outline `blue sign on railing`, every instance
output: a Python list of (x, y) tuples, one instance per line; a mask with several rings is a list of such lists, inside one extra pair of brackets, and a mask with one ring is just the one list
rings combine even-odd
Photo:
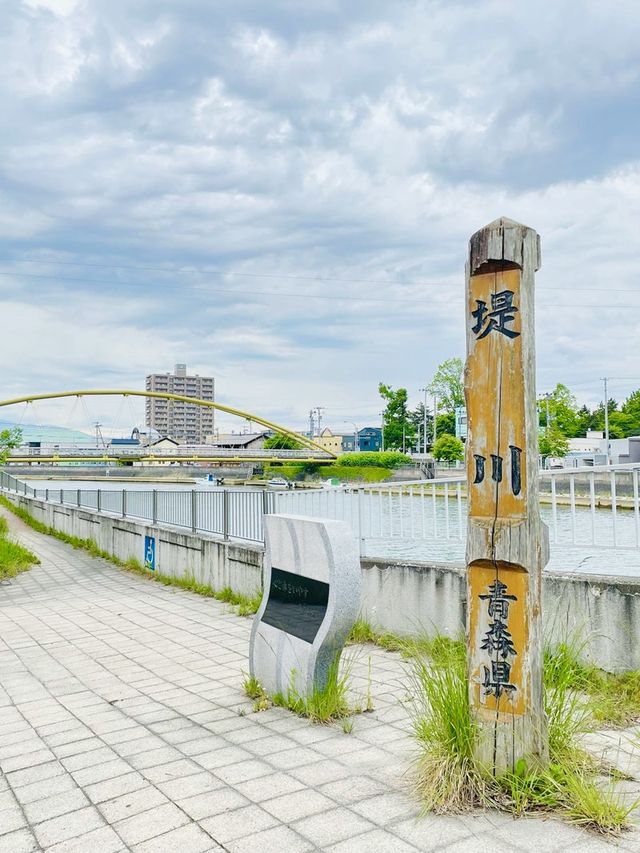
[(145, 550), (144, 563), (146, 568), (152, 571), (155, 571), (156, 565), (156, 542), (155, 537), (146, 535), (145, 538)]

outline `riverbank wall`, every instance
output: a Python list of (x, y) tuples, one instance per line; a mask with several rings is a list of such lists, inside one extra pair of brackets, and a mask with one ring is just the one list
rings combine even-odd
[[(228, 541), (202, 533), (193, 533), (165, 525), (154, 525), (7, 493), (9, 500), (25, 509), (37, 520), (54, 529), (82, 539), (91, 539), (103, 550), (124, 561), (134, 558), (143, 564), (147, 537), (153, 538), (156, 572), (176, 577), (190, 577), (217, 590), (227, 587), (250, 596), (262, 587), (263, 549), (261, 545)], [(640, 579), (575, 573), (565, 574), (548, 572), (543, 574), (542, 592), (545, 637), (552, 645), (575, 636), (584, 660), (612, 672), (640, 670)], [(376, 631), (407, 635), (444, 635), (455, 638), (463, 631), (466, 617), (465, 566), (378, 558), (362, 558), (362, 588), (361, 615)]]

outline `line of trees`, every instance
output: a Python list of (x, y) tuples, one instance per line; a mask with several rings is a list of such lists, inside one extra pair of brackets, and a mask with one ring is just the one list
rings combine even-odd
[[(566, 385), (558, 383), (553, 391), (539, 399), (540, 451), (542, 456), (565, 456), (569, 449), (568, 438), (585, 436), (588, 430), (605, 430), (605, 410), (603, 401), (591, 410), (586, 405), (578, 406), (577, 399)], [(433, 413), (427, 406), (426, 417), (426, 444), (438, 459), (462, 459), (464, 446), (445, 437), (455, 437), (455, 409), (465, 406), (463, 373), (464, 365), (462, 358), (451, 358), (440, 364), (426, 391), (438, 400), (438, 412), (436, 420), (436, 434), (438, 439), (433, 447)], [(407, 451), (413, 448), (422, 449), (425, 418), (424, 401), (413, 409), (409, 409), (407, 388), (395, 388), (380, 382), (379, 392), (385, 404), (383, 419), (385, 448)], [(640, 389), (632, 392), (626, 400), (620, 404), (612, 398), (607, 401), (610, 439), (640, 435)]]
[(424, 448), (426, 424), (426, 444), (438, 458), (452, 461), (463, 458), (463, 443), (455, 437), (455, 409), (464, 406), (463, 360), (459, 358), (453, 358), (445, 361), (439, 366), (427, 390), (430, 395), (438, 398), (438, 411), (435, 422), (437, 441), (433, 446), (434, 418), (432, 410), (421, 401), (414, 409), (410, 409), (408, 403), (408, 393), (406, 388), (394, 388), (380, 382), (379, 393), (386, 405), (383, 414), (384, 444), (385, 448), (405, 451)]

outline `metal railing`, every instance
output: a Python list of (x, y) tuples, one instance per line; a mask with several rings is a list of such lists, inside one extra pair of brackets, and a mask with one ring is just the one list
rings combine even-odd
[(61, 505), (96, 511), (121, 518), (166, 525), (221, 536), (226, 540), (264, 542), (263, 515), (274, 512), (275, 494), (261, 490), (239, 490), (211, 488), (206, 490), (186, 489), (181, 490), (83, 489), (57, 489), (53, 488), (35, 489), (5, 472), (0, 472), (0, 490)]
[(192, 457), (228, 458), (234, 460), (246, 457), (268, 460), (274, 458), (306, 459), (312, 457), (327, 460), (331, 459), (331, 454), (311, 449), (268, 449), (220, 448), (210, 445), (178, 445), (172, 448), (156, 448), (152, 446), (138, 446), (134, 447), (115, 445), (102, 448), (70, 446), (66, 447), (58, 445), (52, 446), (44, 445), (38, 448), (21, 446), (10, 451), (8, 461), (15, 457), (22, 459), (28, 457), (36, 462), (39, 456), (82, 457), (80, 458), (94, 457), (99, 460), (126, 458), (136, 459), (141, 458), (149, 459), (182, 458), (188, 461)]
[[(0, 473), (0, 487), (5, 491), (114, 515), (218, 535), (228, 539), (263, 542), (263, 514), (277, 512), (336, 519), (348, 522), (361, 544), (362, 553), (460, 561), (464, 555), (467, 513), (466, 479), (462, 475), (434, 480), (306, 490), (266, 491), (255, 489), (160, 490), (104, 489), (35, 489), (5, 472)], [(600, 549), (627, 553), (626, 562), (640, 573), (640, 464), (542, 471), (540, 480), (541, 514), (548, 526), (553, 553), (580, 552), (578, 564)]]
[[(276, 511), (341, 519), (350, 523), (360, 540), (442, 540), (462, 542), (466, 539), (467, 505), (467, 478), (462, 475), (433, 480), (373, 485), (309, 492), (289, 492), (276, 494)], [(640, 464), (542, 471), (540, 478), (541, 516), (548, 526), (551, 544), (557, 548), (585, 547), (636, 551), (640, 550)]]

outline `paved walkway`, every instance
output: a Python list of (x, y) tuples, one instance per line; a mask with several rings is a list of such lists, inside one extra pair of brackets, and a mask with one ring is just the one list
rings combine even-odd
[[(584, 853), (615, 849), (611, 844), (554, 820), (515, 819), (497, 813), (419, 818), (419, 806), (411, 798), (407, 774), (413, 752), (403, 702), (406, 679), (399, 657), (370, 646), (359, 650), (354, 670), (358, 687), (365, 694), (370, 659), (375, 712), (357, 717), (351, 735), (336, 727), (313, 726), (279, 708), (256, 714), (242, 691), (251, 621), (233, 615), (223, 604), (132, 576), (46, 536), (38, 535), (10, 516), (11, 527), (43, 562), (0, 589), (0, 853), (47, 850), (54, 853), (174, 853), (304, 851), (399, 853), (414, 851), (574, 851)], [(621, 849), (640, 850), (640, 834), (633, 832), (619, 842)]]

